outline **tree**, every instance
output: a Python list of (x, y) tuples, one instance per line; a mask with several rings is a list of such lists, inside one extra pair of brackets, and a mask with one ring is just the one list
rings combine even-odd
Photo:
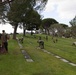
[(8, 5), (9, 4), (10, 6), (10, 3), (14, 0), (0, 0), (0, 16), (1, 22), (6, 23), (5, 19), (6, 17), (7, 11), (9, 10)]
[(72, 26), (71, 29), (71, 33), (73, 37), (76, 37), (76, 16), (69, 22)]
[(65, 34), (64, 32), (64, 37), (68, 38), (71, 37), (72, 37), (71, 28), (72, 27), (67, 27), (66, 30)]
[(0, 0), (0, 18), (1, 22), (0, 23), (5, 21), (3, 19), (4, 13), (3, 14), (4, 9), (4, 3)]
[[(31, 12), (31, 11), (36, 9), (36, 10), (40, 9), (38, 10), (44, 9), (42, 8), (46, 5), (47, 1), (48, 0), (14, 0), (10, 5), (10, 11), (8, 12), (8, 16), (7, 16), (9, 21), (10, 21), (11, 24), (13, 24), (15, 29), (14, 28), (14, 33), (15, 31), (14, 35), (15, 33), (16, 35), (15, 28), (17, 31), (17, 27), (19, 23), (23, 23), (25, 21), (25, 22), (24, 26), (25, 25), (27, 21), (26, 22), (24, 19), (27, 15), (27, 13)], [(16, 38), (15, 35), (14, 38)], [(26, 20), (27, 20), (27, 19), (26, 18)], [(14, 25), (15, 24), (17, 25)]]
[(23, 24), (24, 34), (23, 34), (25, 37), (25, 33), (26, 29), (28, 30), (32, 30), (30, 31), (39, 29), (39, 27), (41, 23), (41, 17), (39, 13), (37, 11), (33, 10), (30, 12), (30, 11), (25, 15), (27, 16), (23, 17)]
[(69, 23), (73, 26), (76, 26), (76, 15)]
[(27, 23), (26, 21), (27, 25), (28, 23), (27, 30), (34, 30), (35, 27), (36, 31), (39, 27), (41, 23), (41, 17), (38, 13), (38, 12), (34, 10), (30, 12), (27, 17)]
[(43, 19), (42, 22), (42, 26), (45, 30), (45, 34), (48, 30), (48, 35), (49, 33), (49, 29), (52, 24), (54, 24), (58, 23), (55, 19), (51, 18), (45, 18), (47, 19)]
[(62, 37), (66, 31), (66, 29), (68, 26), (69, 25), (61, 24), (54, 24), (50, 26), (50, 33), (51, 31), (53, 36), (58, 35), (56, 36)]
[(71, 31), (72, 37), (76, 38), (76, 26), (72, 26), (71, 29)]
[(16, 33), (19, 22), (21, 21), (20, 17), (21, 15), (19, 11), (18, 13), (18, 4), (15, 8), (15, 6), (13, 6), (13, 4), (9, 7), (11, 7), (10, 11), (8, 12), (7, 17), (9, 21), (9, 22), (14, 28), (13, 40), (14, 39), (16, 39)]

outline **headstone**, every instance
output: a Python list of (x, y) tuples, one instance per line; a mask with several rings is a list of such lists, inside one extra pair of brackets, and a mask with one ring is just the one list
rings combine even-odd
[(76, 42), (73, 42), (72, 45), (75, 46), (76, 46)]
[(22, 36), (20, 39), (19, 37), (19, 42), (22, 43), (23, 43), (23, 39), (24, 40)]
[(42, 49), (44, 49), (44, 42), (45, 41), (41, 40), (36, 41), (39, 43), (39, 47)]
[(46, 34), (46, 39), (48, 42), (48, 36)]

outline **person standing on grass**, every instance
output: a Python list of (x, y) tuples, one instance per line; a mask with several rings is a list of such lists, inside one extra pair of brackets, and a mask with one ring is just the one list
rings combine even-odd
[(9, 37), (8, 36), (5, 32), (5, 30), (2, 30), (2, 36), (1, 37), (2, 45), (6, 50), (8, 53), (8, 41)]

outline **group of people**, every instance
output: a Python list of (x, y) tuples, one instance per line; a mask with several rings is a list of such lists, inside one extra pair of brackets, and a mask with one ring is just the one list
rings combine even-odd
[(0, 34), (0, 53), (3, 53), (8, 52), (8, 41), (9, 37), (8, 34), (5, 33), (5, 30), (2, 30), (2, 34)]

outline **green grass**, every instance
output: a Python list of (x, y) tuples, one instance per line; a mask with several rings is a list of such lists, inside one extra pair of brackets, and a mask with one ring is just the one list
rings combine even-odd
[(44, 37), (45, 37), (45, 35), (36, 35), (37, 37), (35, 38), (32, 37), (34, 36), (26, 35), (28, 36), (24, 38), (24, 43), (22, 44), (24, 49), (25, 49), (34, 61), (35, 62), (27, 62), (23, 55), (22, 54), (20, 49), (16, 40), (14, 40), (10, 39), (9, 42), (9, 53), (7, 54), (0, 55), (0, 75), (76, 75), (76, 67), (74, 67), (68, 64), (69, 63), (64, 63), (64, 62), (58, 59), (53, 56), (43, 52), (41, 49), (37, 49), (38, 45), (37, 41), (38, 37), (39, 36), (42, 36), (43, 41), (44, 39), (45, 45), (45, 49), (48, 51), (58, 55), (64, 58), (65, 58), (70, 61), (76, 63), (76, 47), (72, 46), (71, 45), (73, 41), (76, 41), (76, 39), (68, 39), (58, 38), (58, 42), (57, 43), (53, 43), (51, 37), (52, 36), (49, 36), (49, 40), (47, 42)]

